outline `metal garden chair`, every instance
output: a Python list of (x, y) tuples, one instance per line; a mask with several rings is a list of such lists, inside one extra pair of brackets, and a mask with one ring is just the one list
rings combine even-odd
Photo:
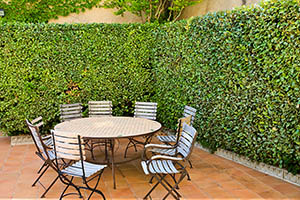
[(112, 102), (110, 101), (89, 101), (88, 104), (89, 113), (89, 117), (103, 117), (112, 116)]
[[(47, 146), (49, 147), (53, 147), (53, 142), (51, 134), (49, 134), (45, 136), (42, 136), (43, 143)], [(44, 124), (43, 119), (40, 115), (39, 117), (31, 121), (31, 124), (38, 127), (39, 130), (41, 130), (41, 128)]]
[[(176, 135), (161, 135), (157, 136), (157, 139), (161, 142), (165, 143), (166, 144), (176, 143), (176, 142), (178, 139), (178, 132), (177, 130)], [(194, 108), (189, 106), (185, 106), (183, 114), (184, 117), (191, 116), (191, 122), (187, 124), (191, 124), (192, 125), (194, 121), (196, 113), (197, 110)]]
[[(147, 197), (151, 197), (150, 195), (160, 183), (168, 192), (163, 199), (166, 199), (171, 194), (175, 199), (179, 199), (181, 196), (177, 190), (180, 183), (188, 174), (187, 169), (186, 171), (187, 166), (186, 166), (192, 152), (197, 135), (197, 131), (193, 127), (188, 125), (185, 122), (183, 125), (182, 132), (175, 150), (177, 152), (175, 156), (155, 155), (150, 158), (147, 157), (147, 151), (152, 148), (161, 148), (170, 149), (170, 145), (169, 147), (162, 147), (167, 145), (147, 144), (144, 149), (143, 160), (141, 163), (143, 170), (146, 175), (152, 175), (151, 179), (156, 177), (157, 182), (152, 188), (145, 196), (144, 199), (147, 199)], [(168, 175), (171, 176), (174, 181), (174, 185), (171, 185), (166, 178)], [(176, 180), (175, 175), (180, 173), (180, 177)]]
[[(112, 102), (110, 101), (89, 101), (88, 104), (89, 113), (89, 117), (111, 117), (112, 115)], [(105, 148), (105, 159), (107, 159), (107, 154), (108, 150), (107, 148), (108, 144), (110, 144), (108, 140), (102, 139), (91, 139), (89, 143), (88, 142), (89, 148), (88, 150), (91, 151), (92, 159), (96, 159), (94, 157), (93, 149), (99, 146), (104, 146)]]
[(80, 118), (82, 118), (82, 107), (80, 103), (77, 103), (73, 104), (66, 104), (60, 105), (60, 119), (62, 122), (65, 121)]
[[(65, 196), (77, 194), (77, 193), (65, 193), (70, 186), (75, 188), (78, 193), (79, 197), (82, 198), (82, 194), (79, 190), (83, 189), (92, 191), (87, 199), (90, 199), (94, 192), (98, 193), (104, 200), (105, 198), (104, 194), (101, 191), (96, 189), (99, 183), (102, 174), (104, 169), (108, 165), (102, 165), (90, 163), (86, 161), (86, 156), (84, 143), (82, 138), (72, 133), (68, 133), (59, 131), (52, 131), (52, 135), (54, 139), (54, 143), (55, 161), (57, 171), (60, 179), (66, 186), (60, 197), (61, 200)], [(70, 160), (70, 163), (64, 168), (57, 167), (58, 165), (58, 158)], [(85, 186), (79, 186), (74, 184), (73, 181), (74, 177), (78, 177), (82, 179)], [(93, 188), (87, 183), (96, 178), (98, 178), (94, 188)]]
[[(177, 137), (175, 144), (166, 144), (162, 145), (158, 144), (153, 144), (152, 146), (154, 147), (150, 150), (154, 156), (156, 154), (171, 156), (181, 156), (181, 155), (180, 151), (177, 151), (178, 146), (180, 137), (183, 129), (183, 124), (191, 125), (191, 115), (188, 115), (188, 116), (181, 118), (178, 120)], [(192, 164), (189, 158), (187, 159), (186, 159), (189, 163), (191, 168), (192, 168)], [(191, 180), (189, 174), (187, 174), (188, 180)], [(150, 183), (152, 180), (151, 178)], [(156, 145), (156, 149), (155, 147)]]
[[(38, 157), (43, 160), (43, 164), (39, 170), (38, 169), (38, 174), (40, 174), (31, 186), (35, 186), (37, 182), (40, 182), (40, 183), (45, 189), (44, 193), (40, 197), (43, 198), (55, 183), (57, 181), (58, 177), (59, 176), (56, 177), (48, 187), (49, 188), (45, 188), (42, 183), (39, 181), (48, 169), (50, 165), (48, 164), (54, 161), (55, 155), (54, 157), (54, 152), (51, 146), (52, 144), (53, 146), (52, 140), (52, 136), (51, 138), (47, 138), (43, 140), (39, 132), (39, 127), (42, 126), (43, 122), (40, 122), (42, 118), (40, 117), (33, 120), (32, 119), (32, 123), (30, 122), (26, 119), (26, 123), (28, 127), (33, 140), (36, 147), (36, 152), (35, 152)], [(37, 124), (35, 125), (31, 124), (33, 123)], [(45, 140), (48, 143), (44, 143)]]
[[(157, 103), (151, 102), (136, 102), (135, 104), (134, 117), (140, 118), (144, 118), (152, 120), (156, 120), (157, 107)], [(141, 145), (144, 146), (150, 142), (152, 138), (152, 135), (145, 137), (144, 141), (137, 140), (134, 138), (129, 138), (129, 142), (126, 147), (124, 156), (126, 159), (128, 149), (131, 147), (134, 147), (135, 151), (137, 151), (137, 145)]]

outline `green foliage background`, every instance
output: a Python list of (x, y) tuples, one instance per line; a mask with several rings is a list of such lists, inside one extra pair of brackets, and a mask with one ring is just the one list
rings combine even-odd
[(213, 13), (192, 19), (163, 25), (143, 24), (122, 25), (118, 24), (65, 25), (31, 24), (4, 24), (0, 26), (0, 130), (12, 135), (26, 131), (24, 120), (42, 115), (45, 119), (47, 127), (52, 127), (58, 120), (58, 105), (62, 103), (82, 102), (86, 104), (88, 100), (113, 100), (115, 115), (131, 115), (132, 105), (136, 100), (158, 102), (158, 120), (168, 127), (174, 127), (183, 110), (183, 105), (189, 105), (198, 109), (195, 126), (199, 132), (199, 141), (213, 150), (219, 147), (248, 157), (253, 160), (260, 161), (285, 168), (294, 173), (300, 173), (300, 125), (299, 121), (300, 87), (300, 2), (295, 0), (281, 1), (274, 0), (252, 8), (244, 7), (233, 11)]
[(152, 37), (148, 34), (152, 26), (143, 26), (139, 24), (131, 25), (108, 25), (102, 24), (78, 25), (19, 24), (9, 24), (0, 26), (0, 120), (0, 127), (3, 132), (13, 135), (26, 131), (24, 118), (34, 119), (37, 115), (43, 115), (47, 127), (51, 127), (58, 119), (59, 113), (58, 104), (79, 102), (86, 103), (90, 100), (109, 100), (113, 101), (115, 115), (127, 115), (132, 112), (132, 102), (136, 100), (147, 101), (154, 94), (153, 79), (149, 62), (151, 46), (155, 44)]
[(5, 17), (1, 19), (0, 17), (0, 22), (17, 22), (36, 23), (47, 22), (51, 19), (55, 19), (59, 16), (66, 16), (72, 13), (78, 13), (81, 11), (85, 11), (85, 9), (90, 9), (98, 5), (101, 0), (8, 0), (10, 1), (4, 0), (0, 0), (0, 8), (5, 9)]

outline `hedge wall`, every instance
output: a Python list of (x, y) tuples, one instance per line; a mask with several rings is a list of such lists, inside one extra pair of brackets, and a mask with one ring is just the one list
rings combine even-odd
[(24, 122), (25, 118), (32, 119), (39, 115), (43, 115), (47, 127), (51, 127), (58, 121), (59, 115), (58, 104), (80, 102), (86, 104), (90, 100), (113, 100), (114, 115), (127, 115), (132, 112), (132, 102), (136, 100), (147, 101), (153, 94), (153, 80), (149, 62), (151, 57), (150, 52), (151, 48), (154, 44), (153, 39), (148, 33), (153, 25), (144, 26), (139, 24), (127, 25), (109, 25), (101, 24), (81, 25), (11, 24), (0, 26), (0, 72), (0, 126), (2, 131), (11, 135), (27, 132)]
[(286, 168), (295, 173), (300, 172), (300, 125), (299, 121), (300, 103), (300, 6), (298, 0), (279, 1), (274, 0), (252, 8), (246, 7), (226, 12), (211, 13), (206, 16), (164, 25), (144, 24), (119, 25), (115, 24), (68, 25), (24, 24), (8, 24), (0, 26), (0, 129), (10, 135), (24, 132), (26, 128), (24, 122), (24, 118), (33, 118), (39, 115), (44, 116), (48, 129), (58, 121), (58, 105), (62, 103), (82, 102), (86, 104), (88, 100), (97, 100), (108, 99), (113, 101), (115, 115), (130, 115), (132, 111), (132, 103), (137, 100), (144, 101), (157, 101), (159, 105), (158, 120), (168, 127), (173, 127), (177, 118), (181, 115), (184, 105), (188, 104), (198, 109), (195, 126), (199, 132), (199, 141), (213, 150), (219, 147), (247, 156), (251, 159)]
[(199, 132), (201, 143), (213, 149), (219, 147), (248, 157), (255, 160), (286, 168), (295, 173), (300, 171), (300, 69), (300, 6), (298, 1), (272, 1), (253, 8), (243, 8), (228, 12), (211, 13), (201, 18), (197, 18), (183, 23), (161, 27), (158, 41), (161, 41), (160, 46), (155, 49), (156, 59), (154, 63), (156, 79), (156, 99), (160, 106), (159, 118), (169, 126), (175, 124), (174, 120), (181, 114), (184, 104), (188, 104), (198, 109), (195, 126)]

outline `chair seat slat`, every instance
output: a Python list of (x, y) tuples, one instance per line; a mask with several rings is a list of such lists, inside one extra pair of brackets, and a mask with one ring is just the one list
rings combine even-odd
[[(108, 166), (106, 165), (102, 165), (89, 163), (85, 161), (84, 162), (85, 176), (88, 177), (89, 177), (101, 170)], [(76, 162), (72, 165), (68, 167), (61, 171), (64, 173), (69, 174), (70, 174), (82, 177), (83, 175), (82, 167), (81, 162), (82, 161), (77, 161), (79, 162)]]
[(156, 164), (161, 172), (166, 174), (169, 173), (165, 168), (163, 165), (163, 162), (156, 162)]
[(172, 135), (168, 135), (170, 136), (157, 136), (158, 139), (162, 142), (169, 142), (167, 143), (171, 142), (169, 143), (173, 142), (176, 142), (176, 136)]

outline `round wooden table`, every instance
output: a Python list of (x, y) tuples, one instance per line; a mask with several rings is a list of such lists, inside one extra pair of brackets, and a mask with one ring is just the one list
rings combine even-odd
[(58, 124), (53, 128), (56, 130), (70, 132), (74, 133), (78, 133), (81, 137), (89, 139), (105, 139), (110, 140), (111, 146), (111, 159), (112, 173), (114, 185), (114, 188), (116, 188), (115, 175), (114, 151), (114, 147), (115, 139), (128, 138), (153, 135), (153, 134), (161, 129), (161, 123), (151, 120), (142, 118), (126, 117), (92, 117), (90, 118), (83, 118), (66, 121)]

